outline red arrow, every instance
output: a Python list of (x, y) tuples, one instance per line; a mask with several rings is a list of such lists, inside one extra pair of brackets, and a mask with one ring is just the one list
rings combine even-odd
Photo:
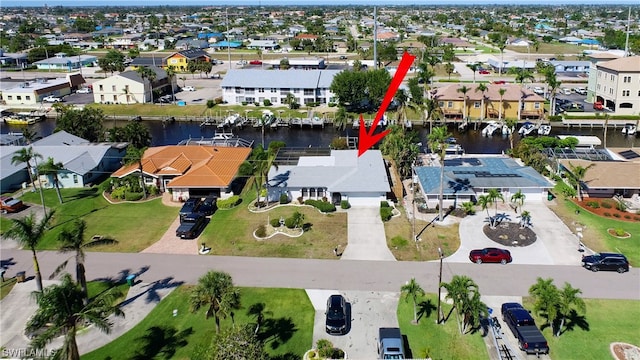
[(391, 131), (388, 129), (383, 132), (373, 135), (378, 124), (383, 115), (396, 93), (405, 76), (414, 60), (416, 57), (405, 52), (391, 82), (369, 131), (367, 133), (362, 114), (360, 114), (360, 123), (358, 152), (358, 156), (360, 156), (379, 141)]

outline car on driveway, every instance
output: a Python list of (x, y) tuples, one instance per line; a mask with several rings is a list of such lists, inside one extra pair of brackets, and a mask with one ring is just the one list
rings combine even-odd
[(186, 86), (182, 88), (182, 91), (186, 91), (191, 92), (196, 91), (195, 87), (193, 86)]
[(485, 263), (497, 263), (506, 264), (512, 261), (511, 253), (507, 250), (498, 248), (485, 248), (481, 249), (472, 250), (469, 255), (469, 259), (473, 262), (478, 264)]
[(262, 65), (262, 61), (260, 60), (252, 60), (248, 63), (251, 65)]
[(21, 200), (15, 199), (11, 197), (0, 197), (0, 209), (2, 213), (13, 213), (18, 212), (26, 208), (26, 206)]
[(206, 218), (204, 215), (197, 213), (191, 213), (186, 215), (182, 218), (179, 226), (176, 231), (176, 236), (182, 239), (192, 239), (197, 237), (202, 229), (206, 226)]
[(589, 256), (584, 256), (582, 259), (582, 266), (586, 268), (595, 272), (601, 270), (612, 271), (616, 271), (619, 273), (629, 272), (629, 263), (627, 259), (623, 254), (613, 253), (597, 253)]
[(56, 103), (64, 101), (62, 99), (62, 98), (51, 95), (49, 96), (47, 96), (42, 99), (43, 102), (52, 103)]
[(484, 70), (479, 70), (479, 72), (478, 70), (479, 74), (483, 75), (487, 75), (491, 73), (490, 72), (489, 70), (482, 69)]
[(544, 94), (544, 89), (541, 87), (536, 86), (536, 87), (533, 88), (533, 91), (535, 94), (542, 95)]
[(329, 297), (327, 301), (327, 306), (325, 314), (326, 316), (326, 332), (330, 334), (346, 334), (347, 330), (347, 312), (346, 301), (343, 295), (335, 294)]
[(179, 212), (181, 222), (185, 216), (189, 214), (198, 212), (200, 207), (202, 204), (202, 202), (201, 198), (190, 198), (186, 200)]
[(77, 94), (88, 94), (92, 93), (92, 92), (91, 88), (87, 87), (83, 87), (85, 88), (81, 88), (76, 91)]
[(216, 211), (217, 207), (216, 203), (217, 201), (217, 197), (215, 196), (208, 196), (203, 200), (201, 205), (198, 210), (198, 212), (206, 216), (210, 216), (211, 215)]

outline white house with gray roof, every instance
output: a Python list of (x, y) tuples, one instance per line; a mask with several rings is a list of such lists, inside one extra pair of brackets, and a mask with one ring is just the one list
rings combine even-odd
[[(64, 169), (58, 175), (60, 187), (67, 188), (83, 187), (95, 183), (102, 178), (109, 175), (121, 166), (121, 161), (126, 153), (127, 143), (92, 143), (64, 131), (60, 131), (31, 144), (34, 152), (41, 155), (43, 159), (37, 159), (38, 163), (44, 162), (53, 157), (55, 163), (62, 162)], [(11, 160), (15, 153), (25, 146), (2, 146), (2, 152), (0, 158), (0, 177), (1, 189), (3, 193), (20, 188), (24, 182), (28, 182), (27, 164), (22, 163), (12, 164)], [(42, 176), (40, 180), (45, 187), (53, 187), (53, 179)], [(31, 165), (35, 166), (33, 160)]]
[(287, 105), (287, 94), (292, 94), (298, 104), (304, 104), (315, 103), (326, 104), (334, 101), (334, 95), (329, 89), (335, 75), (342, 70), (264, 70), (242, 69), (240, 70), (229, 70), (221, 83), (224, 101), (229, 104), (237, 104), (258, 102), (262, 103), (264, 99), (268, 99), (274, 105)]
[(148, 66), (155, 72), (156, 76), (152, 83), (148, 78), (143, 79), (137, 71), (126, 71), (116, 75), (103, 79), (97, 81), (92, 84), (93, 90), (94, 102), (99, 103), (127, 104), (142, 103), (148, 103), (152, 101), (153, 91), (160, 93), (171, 94), (171, 86), (177, 91), (177, 81), (175, 76), (171, 78), (171, 83), (165, 70), (156, 66)]
[(270, 201), (278, 201), (281, 194), (286, 194), (291, 199), (316, 199), (320, 200), (325, 197), (335, 204), (339, 204), (341, 200), (348, 200), (351, 206), (378, 206), (382, 200), (386, 200), (390, 187), (387, 174), (380, 150), (369, 150), (358, 158), (358, 150), (332, 150), (328, 156), (301, 156), (296, 165), (283, 165), (271, 168), (269, 172), (268, 190)]

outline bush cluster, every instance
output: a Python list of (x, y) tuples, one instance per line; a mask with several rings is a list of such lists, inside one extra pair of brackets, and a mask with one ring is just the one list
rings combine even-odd
[(111, 197), (115, 199), (125, 199), (126, 188), (124, 187), (120, 187), (113, 189), (111, 193)]
[(601, 202), (601, 206), (606, 209), (611, 209), (613, 207), (611, 203), (606, 201), (602, 201), (604, 202)]
[(381, 201), (380, 206), (380, 214), (382, 221), (389, 221), (392, 217), (392, 209), (387, 201)]
[(350, 207), (350, 202), (349, 204), (348, 200), (341, 200), (340, 205), (341, 209), (349, 209)]
[(137, 192), (125, 192), (125, 200), (130, 201), (137, 201), (143, 198), (143, 193)]
[(279, 218), (273, 218), (271, 219), (270, 220), (270, 225), (275, 228), (277, 228), (281, 226)]
[(586, 206), (596, 209), (600, 207), (597, 201), (588, 201), (587, 203), (586, 201)]
[(237, 205), (240, 201), (240, 197), (238, 195), (234, 195), (229, 198), (225, 199), (218, 199), (216, 203), (218, 209), (228, 209), (232, 208)]
[(322, 201), (318, 200), (309, 199), (305, 201), (304, 200), (304, 204), (313, 206), (319, 210), (324, 213), (333, 212), (337, 211), (336, 210), (336, 206), (326, 201)]
[(318, 353), (321, 358), (334, 359), (339, 359), (344, 358), (344, 351), (338, 348), (335, 348), (330, 341), (325, 339), (320, 339), (316, 344), (318, 349)]
[(281, 194), (280, 196), (279, 203), (281, 204), (285, 204), (289, 203), (289, 199), (287, 195), (288, 194)]

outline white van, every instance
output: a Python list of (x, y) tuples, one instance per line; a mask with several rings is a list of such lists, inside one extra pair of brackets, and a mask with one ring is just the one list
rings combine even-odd
[(571, 93), (571, 89), (567, 88), (562, 88), (562, 93), (565, 95), (571, 95), (572, 91)]

